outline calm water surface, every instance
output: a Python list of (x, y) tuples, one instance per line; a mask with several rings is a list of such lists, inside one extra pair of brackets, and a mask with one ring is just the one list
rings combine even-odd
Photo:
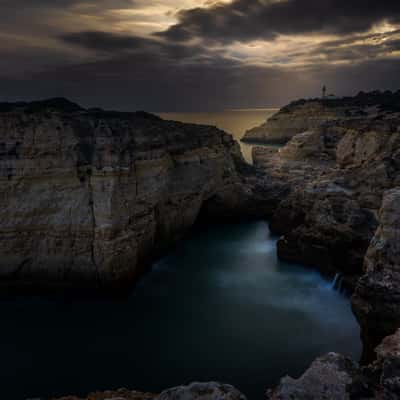
[(286, 374), (298, 376), (315, 357), (330, 351), (337, 351), (358, 358), (360, 354), (359, 328), (350, 310), (349, 299), (331, 288), (331, 282), (325, 280), (316, 272), (297, 265), (281, 263), (276, 259), (275, 240), (270, 235), (265, 222), (249, 222), (229, 226), (221, 225), (195, 231), (165, 258), (154, 264), (152, 271), (133, 289), (129, 297), (121, 301), (100, 300), (28, 298), (0, 296), (0, 313), (2, 321), (0, 334), (1, 358), (0, 370), (2, 399), (19, 400), (28, 397), (83, 393), (94, 390), (125, 387), (156, 392), (168, 387), (193, 381), (217, 380), (234, 384), (251, 399), (262, 399), (265, 389)]
[(229, 110), (218, 112), (214, 112), (178, 113), (159, 113), (158, 115), (164, 119), (173, 120), (189, 123), (195, 123), (200, 124), (213, 125), (233, 135), (233, 136), (239, 143), (245, 159), (251, 163), (252, 161), (251, 151), (252, 147), (251, 145), (240, 142), (246, 130), (261, 125), (279, 109), (273, 108), (267, 108), (263, 109), (235, 110)]

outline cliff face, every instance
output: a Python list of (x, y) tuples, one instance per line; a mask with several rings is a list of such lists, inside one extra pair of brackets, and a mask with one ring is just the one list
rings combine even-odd
[(400, 164), (398, 160), (400, 146), (399, 117), (396, 113), (377, 119), (363, 119), (343, 121), (331, 121), (319, 128), (296, 135), (287, 145), (277, 151), (261, 147), (253, 149), (254, 162), (279, 189), (278, 193), (286, 192), (285, 197), (276, 196), (276, 208), (272, 211), (271, 230), (284, 236), (278, 241), (278, 252), (281, 258), (317, 266), (332, 274), (339, 271), (346, 275), (349, 285), (353, 286), (361, 274), (364, 257), (370, 242), (378, 225), (377, 217), (384, 191), (399, 185)]
[(227, 215), (246, 213), (244, 206), (249, 190), (244, 188), (237, 166), (243, 163), (239, 148), (230, 135), (212, 127), (189, 125), (165, 121), (145, 113), (118, 113), (99, 110), (84, 110), (66, 101), (59, 100), (39, 103), (6, 105), (0, 106), (0, 194), (0, 276), (2, 281), (20, 282), (101, 285), (120, 284), (135, 277), (147, 261), (182, 235), (195, 221), (203, 204), (217, 199)]
[(365, 343), (370, 347), (376, 345), (382, 337), (391, 333), (400, 327), (400, 206), (400, 188), (386, 191), (379, 214), (379, 226), (371, 242), (365, 257), (364, 264), (365, 275), (359, 280), (352, 299), (353, 309), (360, 323)]
[(295, 106), (288, 106), (283, 108), (266, 121), (265, 123), (258, 127), (253, 128), (247, 131), (241, 141), (259, 143), (280, 144), (284, 144), (297, 134), (319, 127), (327, 121), (346, 117), (344, 108), (332, 108), (326, 107), (318, 101), (311, 101)]
[(400, 250), (398, 246), (398, 219), (400, 211), (396, 205), (400, 200), (397, 192), (400, 185), (400, 116), (398, 112), (381, 111), (377, 116), (326, 121), (321, 127), (295, 135), (283, 148), (277, 149), (258, 147), (253, 150), (254, 164), (263, 171), (269, 184), (270, 198), (274, 200), (270, 212), (270, 228), (281, 236), (278, 245), (278, 255), (283, 259), (317, 267), (331, 276), (338, 272), (342, 274), (344, 286), (351, 291), (356, 287), (353, 303), (353, 308), (361, 325), (364, 344), (364, 358), (371, 356), (371, 350), (385, 336), (392, 333), (400, 326), (398, 261)]
[(242, 140), (246, 142), (254, 142), (266, 144), (285, 144), (296, 135), (307, 131), (317, 129), (324, 125), (330, 121), (350, 121), (362, 119), (374, 118), (386, 112), (396, 112), (400, 111), (400, 91), (394, 93), (390, 92), (381, 92), (377, 91), (368, 93), (360, 92), (357, 96), (353, 97), (300, 100), (291, 103), (281, 109), (263, 124), (247, 131)]

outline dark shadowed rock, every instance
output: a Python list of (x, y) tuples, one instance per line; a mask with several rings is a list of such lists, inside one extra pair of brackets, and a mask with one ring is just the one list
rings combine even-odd
[(395, 334), (384, 339), (382, 343), (376, 348), (376, 361), (368, 365), (361, 367), (346, 357), (335, 353), (330, 353), (315, 360), (307, 371), (298, 379), (287, 377), (283, 378), (276, 389), (267, 391), (266, 400), (396, 400), (400, 398), (400, 329)]
[(98, 392), (90, 394), (86, 397), (82, 398), (71, 396), (64, 397), (57, 400), (246, 400), (246, 397), (231, 385), (213, 382), (200, 383), (196, 382), (188, 385), (168, 389), (159, 394), (144, 393), (125, 389), (121, 389), (116, 391)]
[(341, 355), (334, 353), (330, 353), (315, 360), (307, 371), (299, 379), (294, 379), (290, 377), (286, 377), (282, 379), (277, 389), (267, 392), (267, 400), (320, 400), (324, 399), (335, 400), (350, 400), (347, 390), (348, 385), (351, 384), (353, 377), (356, 373), (357, 367), (351, 360)]
[(156, 400), (246, 400), (246, 397), (235, 388), (230, 385), (213, 382), (206, 383), (192, 383), (187, 386), (181, 386), (166, 390), (156, 397)]
[(245, 163), (238, 145), (229, 134), (212, 127), (167, 121), (143, 112), (133, 113), (108, 112), (98, 109), (87, 111), (62, 98), (42, 102), (9, 104), (0, 115), (0, 256), (0, 282), (37, 285), (106, 286), (127, 284), (139, 274), (147, 263), (179, 239), (193, 225), (204, 205), (203, 215), (212, 218), (238, 218), (263, 212), (262, 208), (254, 207), (251, 200), (253, 193), (240, 170)]
[(375, 346), (385, 336), (392, 333), (400, 327), (400, 208), (400, 189), (396, 188), (386, 192), (384, 197), (379, 215), (379, 226), (365, 256), (364, 266), (365, 274), (359, 281), (352, 299), (353, 309), (362, 327), (363, 337), (367, 350)]
[(283, 236), (278, 243), (278, 253), (281, 258), (319, 267), (329, 273), (343, 272), (347, 285), (353, 288), (356, 281), (362, 273), (362, 267), (365, 254), (377, 227), (377, 215), (385, 190), (397, 186), (399, 182), (400, 164), (397, 160), (400, 147), (399, 115), (391, 113), (377, 120), (370, 118), (330, 121), (319, 128), (296, 135), (280, 150), (258, 147), (253, 150), (254, 164), (263, 171), (270, 193), (269, 197), (275, 208), (272, 212), (270, 224), (272, 231)]

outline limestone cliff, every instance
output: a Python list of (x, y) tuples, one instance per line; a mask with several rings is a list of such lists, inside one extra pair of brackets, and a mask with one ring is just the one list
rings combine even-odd
[(296, 135), (286, 146), (278, 150), (259, 147), (253, 151), (255, 165), (263, 170), (270, 182), (269, 187), (279, 195), (275, 196), (275, 208), (272, 212), (271, 229), (284, 236), (278, 241), (278, 252), (281, 258), (318, 266), (331, 273), (339, 271), (346, 275), (351, 286), (361, 274), (364, 256), (377, 227), (377, 216), (385, 190), (399, 185), (400, 164), (398, 158), (400, 146), (399, 123), (400, 119), (398, 113), (392, 113), (376, 119), (363, 119), (329, 122), (319, 128)]
[(311, 129), (317, 128), (327, 121), (345, 117), (344, 109), (340, 109), (325, 107), (318, 100), (297, 104), (297, 103), (284, 107), (271, 117), (262, 125), (251, 129), (247, 131), (241, 141), (247, 142), (271, 144), (285, 144), (295, 135)]
[(377, 92), (365, 93), (361, 92), (355, 97), (312, 99), (304, 99), (293, 102), (282, 108), (262, 125), (251, 129), (247, 131), (241, 141), (248, 142), (270, 144), (285, 144), (296, 135), (307, 131), (317, 129), (328, 122), (341, 120), (348, 121), (369, 118), (374, 118), (385, 112), (399, 111), (400, 97), (400, 91), (394, 93), (390, 92)]
[[(231, 136), (213, 127), (192, 125), (163, 120), (150, 114), (107, 112), (98, 109), (86, 110), (63, 99), (54, 99), (49, 101), (0, 105), (0, 278), (1, 282), (42, 284), (103, 285), (123, 284), (136, 277), (146, 263), (182, 235), (195, 221), (203, 205), (207, 202), (209, 211), (218, 210), (219, 217), (246, 214), (245, 203), (252, 189), (245, 188), (238, 170), (243, 161), (238, 145)], [(212, 207), (213, 202), (218, 203), (217, 207)]]
[[(376, 116), (328, 121), (319, 127), (296, 135), (281, 149), (257, 147), (253, 150), (254, 164), (263, 171), (270, 191), (269, 197), (272, 203), (270, 225), (272, 230), (281, 235), (278, 244), (278, 255), (283, 259), (317, 267), (332, 276), (338, 272), (342, 274), (345, 288), (351, 291), (358, 285), (352, 303), (361, 325), (365, 348), (364, 358), (371, 356), (371, 349), (386, 335), (393, 333), (400, 325), (399, 303), (400, 299), (397, 259), (400, 255), (398, 247), (397, 221), (400, 211), (396, 205), (399, 201), (398, 190), (400, 183), (400, 113), (386, 110)], [(366, 275), (358, 281), (365, 271)]]
[(400, 327), (400, 205), (400, 188), (395, 188), (385, 193), (379, 215), (379, 226), (369, 246), (364, 262), (365, 275), (359, 280), (352, 299), (353, 309), (361, 325), (365, 345), (369, 347), (376, 345), (385, 336), (392, 333)]

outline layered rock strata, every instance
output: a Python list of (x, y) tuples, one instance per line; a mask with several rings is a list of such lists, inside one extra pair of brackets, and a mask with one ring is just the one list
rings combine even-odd
[(382, 92), (376, 91), (368, 93), (360, 92), (357, 96), (340, 98), (330, 98), (302, 99), (291, 103), (281, 109), (260, 126), (251, 129), (247, 131), (242, 139), (243, 142), (270, 144), (285, 144), (297, 134), (310, 130), (318, 129), (327, 122), (342, 120), (348, 121), (355, 120), (362, 118), (373, 118), (378, 117), (384, 112), (389, 112), (400, 111), (400, 91), (396, 92)]
[(31, 283), (35, 285), (84, 285), (105, 286), (126, 284), (137, 276), (149, 260), (180, 238), (195, 221), (202, 207), (207, 203), (207, 213), (218, 212), (218, 217), (235, 218), (259, 212), (251, 201), (252, 189), (244, 183), (244, 179), (239, 171), (244, 163), (239, 147), (231, 136), (213, 127), (193, 125), (163, 120), (150, 114), (106, 112), (98, 109), (86, 110), (63, 99), (54, 99), (49, 101), (0, 105), (0, 282)]
[(376, 345), (382, 337), (391, 333), (400, 327), (400, 209), (400, 187), (386, 191), (379, 214), (379, 226), (371, 242), (365, 257), (364, 264), (365, 275), (358, 282), (352, 300), (353, 309), (361, 325), (364, 342), (368, 348)]
[(271, 229), (282, 236), (278, 243), (278, 252), (281, 258), (306, 264), (318, 266), (330, 273), (341, 272), (348, 278), (349, 284), (354, 285), (356, 280), (363, 272), (362, 267), (365, 254), (378, 224), (378, 213), (384, 191), (400, 184), (400, 165), (398, 161), (400, 147), (399, 123), (400, 119), (397, 114), (390, 114), (378, 119), (361, 119), (357, 120), (329, 122), (318, 129), (296, 135), (287, 145), (280, 149), (257, 147), (253, 150), (254, 164), (264, 171), (272, 191), (271, 198), (275, 198), (276, 207), (272, 210)]
[(283, 147), (279, 149), (260, 147), (253, 148), (254, 165), (263, 171), (270, 190), (270, 198), (274, 205), (269, 211), (271, 215), (270, 226), (273, 232), (281, 235), (278, 245), (278, 253), (281, 259), (298, 262), (320, 268), (323, 272), (332, 276), (338, 272), (342, 274), (344, 287), (351, 292), (357, 284), (357, 289), (353, 299), (353, 308), (361, 324), (364, 343), (364, 361), (370, 358), (372, 350), (383, 338), (400, 327), (400, 314), (398, 310), (400, 302), (400, 282), (397, 276), (400, 251), (397, 245), (398, 236), (397, 221), (400, 211), (396, 205), (399, 201), (398, 192), (400, 184), (400, 116), (398, 112), (380, 111), (377, 115), (327, 121), (319, 127), (296, 135)]

